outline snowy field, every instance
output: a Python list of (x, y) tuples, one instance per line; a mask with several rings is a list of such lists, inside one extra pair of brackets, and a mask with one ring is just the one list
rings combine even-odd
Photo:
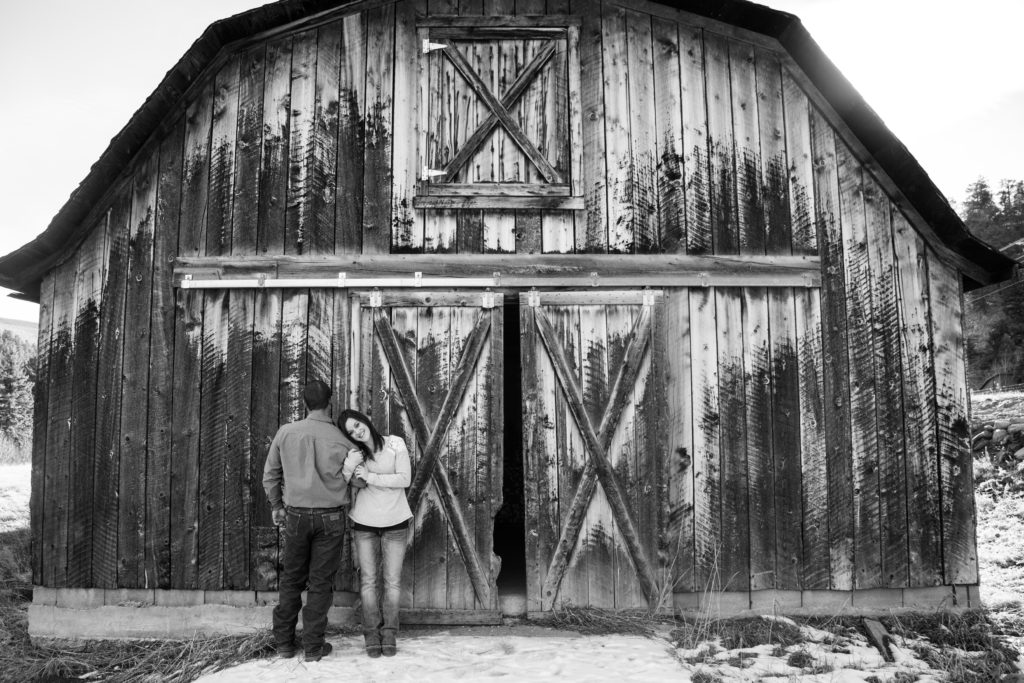
[(29, 525), (29, 502), (31, 483), (31, 467), (29, 463), (14, 465), (0, 465), (0, 533), (15, 530)]

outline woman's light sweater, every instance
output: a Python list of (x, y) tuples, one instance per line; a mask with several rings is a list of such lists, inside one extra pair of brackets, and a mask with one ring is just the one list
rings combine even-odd
[(342, 476), (348, 481), (361, 463), (366, 469), (366, 487), (355, 491), (355, 497), (349, 513), (350, 519), (359, 524), (372, 527), (389, 527), (403, 522), (413, 517), (404, 491), (411, 484), (411, 462), (408, 450), (402, 438), (395, 436), (385, 436), (383, 449), (375, 454), (373, 459), (364, 459), (362, 451), (358, 449), (350, 450), (343, 466)]

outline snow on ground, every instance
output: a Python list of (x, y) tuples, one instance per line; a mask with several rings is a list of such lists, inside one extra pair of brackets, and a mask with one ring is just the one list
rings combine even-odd
[(399, 654), (392, 658), (371, 659), (364, 654), (361, 635), (331, 637), (335, 650), (320, 662), (306, 663), (301, 656), (290, 660), (267, 659), (250, 662), (198, 679), (203, 683), (354, 681), (413, 681), (419, 683), (444, 680), (470, 681), (495, 678), (510, 680), (560, 679), (567, 681), (626, 681), (688, 680), (666, 641), (626, 635), (582, 636), (560, 633), (556, 635), (506, 635), (512, 628), (497, 636), (456, 634), (451, 631), (437, 631), (399, 638)]
[(13, 465), (0, 465), (0, 533), (12, 531), (29, 525), (29, 502), (31, 478), (31, 467), (29, 463)]
[(724, 651), (718, 641), (701, 643), (693, 649), (676, 648), (664, 638), (623, 635), (584, 636), (530, 626), (492, 627), (456, 627), (442, 631), (417, 631), (399, 638), (399, 654), (393, 658), (370, 659), (364, 654), (361, 635), (343, 635), (329, 638), (335, 650), (321, 662), (306, 663), (301, 656), (291, 660), (267, 659), (253, 661), (200, 678), (200, 683), (287, 683), (302, 681), (414, 681), (418, 683), (454, 680), (477, 681), (499, 678), (512, 681), (552, 680), (579, 681), (765, 681), (813, 683), (857, 683), (872, 679), (879, 682), (909, 679), (914, 674), (921, 683), (943, 680), (943, 676), (915, 656), (908, 643), (893, 648), (896, 663), (889, 663), (861, 636), (841, 637), (815, 629), (802, 629), (809, 641), (783, 649), (771, 644)]

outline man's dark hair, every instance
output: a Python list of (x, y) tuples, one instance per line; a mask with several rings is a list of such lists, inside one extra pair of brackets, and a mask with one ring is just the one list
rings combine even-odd
[(303, 399), (306, 405), (309, 410), (320, 410), (326, 408), (329, 404), (332, 394), (332, 390), (322, 380), (313, 380), (306, 385), (303, 391)]

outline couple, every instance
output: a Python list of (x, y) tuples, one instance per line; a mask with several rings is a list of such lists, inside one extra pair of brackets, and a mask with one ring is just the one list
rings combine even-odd
[[(349, 512), (359, 570), (365, 650), (370, 657), (393, 656), (396, 652), (401, 575), (411, 511), (404, 493), (411, 481), (411, 464), (408, 450), (401, 437), (381, 435), (365, 415), (349, 408), (341, 412), (335, 426), (331, 412), (331, 389), (318, 379), (305, 386), (302, 396), (308, 411), (305, 419), (281, 426), (272, 442), (265, 465), (263, 482), (276, 525), (284, 527), (278, 606), (273, 611), (273, 632), (279, 657), (293, 657), (301, 646), (294, 638), (302, 591), (308, 589), (303, 615), (302, 647), (307, 661), (318, 661), (333, 649), (324, 639), (328, 610), (333, 602), (333, 581), (341, 560), (350, 484), (354, 501)], [(383, 595), (378, 590), (378, 566), (383, 565)]]

